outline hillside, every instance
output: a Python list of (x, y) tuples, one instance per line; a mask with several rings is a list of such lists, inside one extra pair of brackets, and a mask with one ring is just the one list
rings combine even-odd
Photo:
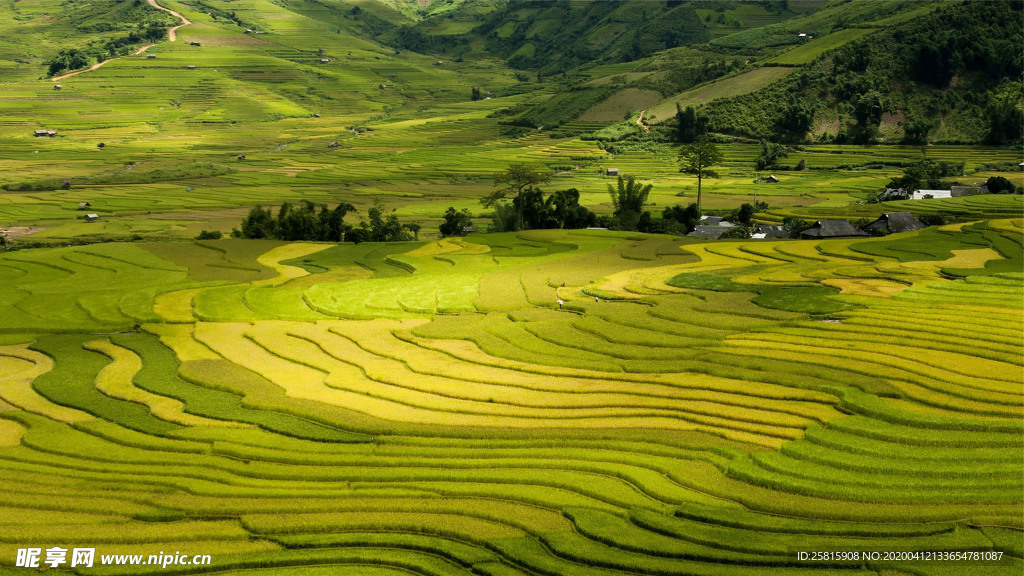
[[(732, 209), (758, 195), (771, 205), (770, 223), (795, 214), (867, 217), (858, 203), (878, 192), (908, 164), (927, 158), (964, 161), (964, 185), (1003, 175), (1021, 160), (1014, 148), (853, 146), (851, 101), (882, 93), (880, 139), (899, 143), (905, 136), (900, 120), (942, 119), (927, 137), (933, 142), (975, 142), (988, 138), (988, 109), (1011, 115), (1020, 107), (1013, 78), (986, 78), (979, 64), (1011, 66), (1021, 51), (1003, 50), (1019, 24), (998, 22), (1009, 8), (999, 3), (944, 5), (918, 2), (620, 3), (439, 2), (307, 0), (169, 0), (166, 4), (192, 21), (174, 39), (143, 39), (145, 31), (177, 21), (144, 3), (95, 0), (79, 11), (68, 4), (5, 0), (0, 16), (4, 97), (0, 120), (0, 226), (31, 226), (37, 240), (191, 237), (208, 228), (229, 233), (253, 204), (278, 205), (283, 201), (352, 202), (361, 218), (378, 197), (404, 222), (419, 223), (431, 235), (448, 207), (472, 212), (482, 226), (490, 215), (478, 201), (492, 190), (492, 176), (513, 158), (542, 167), (556, 176), (545, 191), (578, 189), (581, 203), (602, 216), (611, 213), (606, 167), (653, 181), (652, 209), (688, 203), (696, 187), (693, 179), (678, 172), (673, 126), (677, 102), (698, 107), (728, 147), (719, 180), (704, 183), (708, 208)], [(965, 31), (943, 35), (954, 46), (969, 35), (986, 36), (978, 45), (999, 58), (958, 60), (946, 89), (915, 80), (915, 99), (893, 82), (912, 63), (914, 39), (949, 19), (947, 12), (962, 15)], [(799, 134), (776, 132), (789, 111), (800, 112), (814, 142), (790, 157), (808, 166), (770, 190), (753, 186), (760, 137), (799, 141)], [(97, 50), (134, 34), (136, 41), (117, 45), (121, 55), (95, 70), (66, 78), (57, 91), (47, 72), (54, 59), (73, 50), (92, 56), (83, 65), (111, 55)], [(951, 209), (960, 218), (1013, 215), (1020, 207), (1012, 197), (955, 200)], [(648, 56), (629, 61), (627, 36), (635, 32), (645, 39), (663, 38)], [(671, 15), (689, 18), (691, 35), (667, 38), (655, 26)], [(589, 54), (558, 74), (546, 66), (585, 44)], [(100, 221), (84, 223), (78, 203), (88, 202)], [(529, 41), (535, 45), (532, 60), (515, 56)], [(39, 129), (55, 131), (53, 140), (32, 137)], [(834, 147), (843, 127), (849, 143)], [(650, 133), (635, 122), (641, 109)], [(546, 33), (571, 26), (571, 36)], [(988, 106), (1002, 94), (1002, 107)]]

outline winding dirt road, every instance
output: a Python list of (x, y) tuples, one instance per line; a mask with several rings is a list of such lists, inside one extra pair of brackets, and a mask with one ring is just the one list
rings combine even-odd
[(649, 132), (649, 126), (643, 123), (642, 119), (644, 114), (646, 110), (641, 110), (639, 114), (639, 116), (636, 122), (636, 124), (642, 128), (645, 132)]
[(176, 32), (178, 28), (191, 24), (191, 22), (181, 14), (178, 12), (161, 6), (154, 0), (147, 0), (147, 3), (160, 10), (167, 12), (181, 20), (182, 24), (170, 28), (167, 30), (169, 41), (176, 41)]
[[(156, 0), (147, 0), (147, 3), (158, 9), (169, 13), (183, 21), (180, 25), (168, 28), (167, 32), (169, 41), (176, 41), (176, 32), (178, 28), (191, 24), (191, 21), (178, 12), (164, 7), (157, 4)], [(117, 58), (111, 58), (95, 64), (86, 69), (79, 70), (51, 78), (53, 82), (57, 82), (66, 78), (97, 69)], [(156, 44), (149, 44), (141, 47), (134, 52), (135, 56), (141, 54)]]

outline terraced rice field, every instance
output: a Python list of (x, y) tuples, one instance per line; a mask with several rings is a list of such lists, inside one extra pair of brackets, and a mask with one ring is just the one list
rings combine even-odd
[[(1024, 428), (1021, 219), (973, 223), (875, 239), (696, 243), (675, 238), (594, 231), (541, 231), (393, 245), (299, 244), (229, 240), (171, 244), (109, 244), (0, 254), (0, 518), (0, 564), (13, 567), (18, 547), (97, 547), (97, 554), (210, 553), (210, 566), (110, 566), (81, 573), (534, 575), (979, 574), (1019, 574), (1024, 567), (1021, 457)], [(999, 561), (799, 560), (798, 551), (994, 551)]]

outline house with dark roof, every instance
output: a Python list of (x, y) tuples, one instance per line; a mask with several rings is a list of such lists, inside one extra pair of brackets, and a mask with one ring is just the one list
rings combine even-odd
[(864, 227), (864, 231), (873, 235), (881, 235), (919, 230), (927, 227), (908, 212), (896, 212), (884, 214), (874, 221)]
[(776, 225), (758, 225), (755, 233), (751, 235), (751, 238), (756, 239), (768, 239), (789, 238), (789, 235), (784, 226)]
[(708, 239), (718, 239), (725, 233), (731, 229), (731, 227), (725, 227), (714, 225), (697, 225), (693, 231), (687, 234), (687, 236), (692, 237)]
[(951, 186), (950, 191), (952, 197), (963, 197), (984, 194), (988, 194), (989, 190), (985, 184), (975, 186)]
[(802, 238), (831, 238), (846, 237), (867, 236), (867, 234), (857, 228), (852, 224), (845, 220), (819, 220), (812, 226), (800, 233)]
[(699, 224), (705, 226), (715, 226), (729, 228), (735, 227), (735, 224), (724, 219), (724, 217), (718, 216), (702, 216), (700, 220)]

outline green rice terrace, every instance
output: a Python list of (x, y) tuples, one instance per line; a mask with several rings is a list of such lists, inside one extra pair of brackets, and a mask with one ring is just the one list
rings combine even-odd
[[(0, 0), (0, 573), (402, 576), (754, 576), (764, 574), (840, 576), (1020, 575), (1024, 570), (1024, 205), (1021, 145), (1021, 4), (1013, 2), (818, 1), (754, 2), (363, 0)], [(816, 221), (846, 219), (859, 226), (892, 213), (908, 213), (930, 226), (885, 235), (795, 239)], [(683, 235), (700, 223), (671, 219), (697, 201), (705, 214), (735, 219), (749, 208), (742, 234), (722, 241)], [(344, 241), (287, 237), (283, 203), (310, 217)], [(482, 203), (520, 163), (544, 178), (517, 197)], [(680, 156), (700, 144), (717, 146), (716, 178), (681, 172)], [(630, 218), (613, 192), (617, 173), (653, 186)], [(572, 190), (591, 226), (557, 220), (551, 197)], [(554, 226), (526, 226), (525, 193), (536, 193)], [(278, 212), (274, 233), (255, 233), (254, 217), (268, 206)], [(759, 226), (774, 226), (795, 238), (750, 238)], [(931, 192), (922, 199), (890, 199), (885, 189)], [(401, 241), (369, 241), (390, 224)], [(950, 54), (968, 38), (979, 43), (969, 56)], [(79, 562), (72, 549), (95, 548), (94, 562)], [(949, 64), (916, 75), (921, 59)]]

